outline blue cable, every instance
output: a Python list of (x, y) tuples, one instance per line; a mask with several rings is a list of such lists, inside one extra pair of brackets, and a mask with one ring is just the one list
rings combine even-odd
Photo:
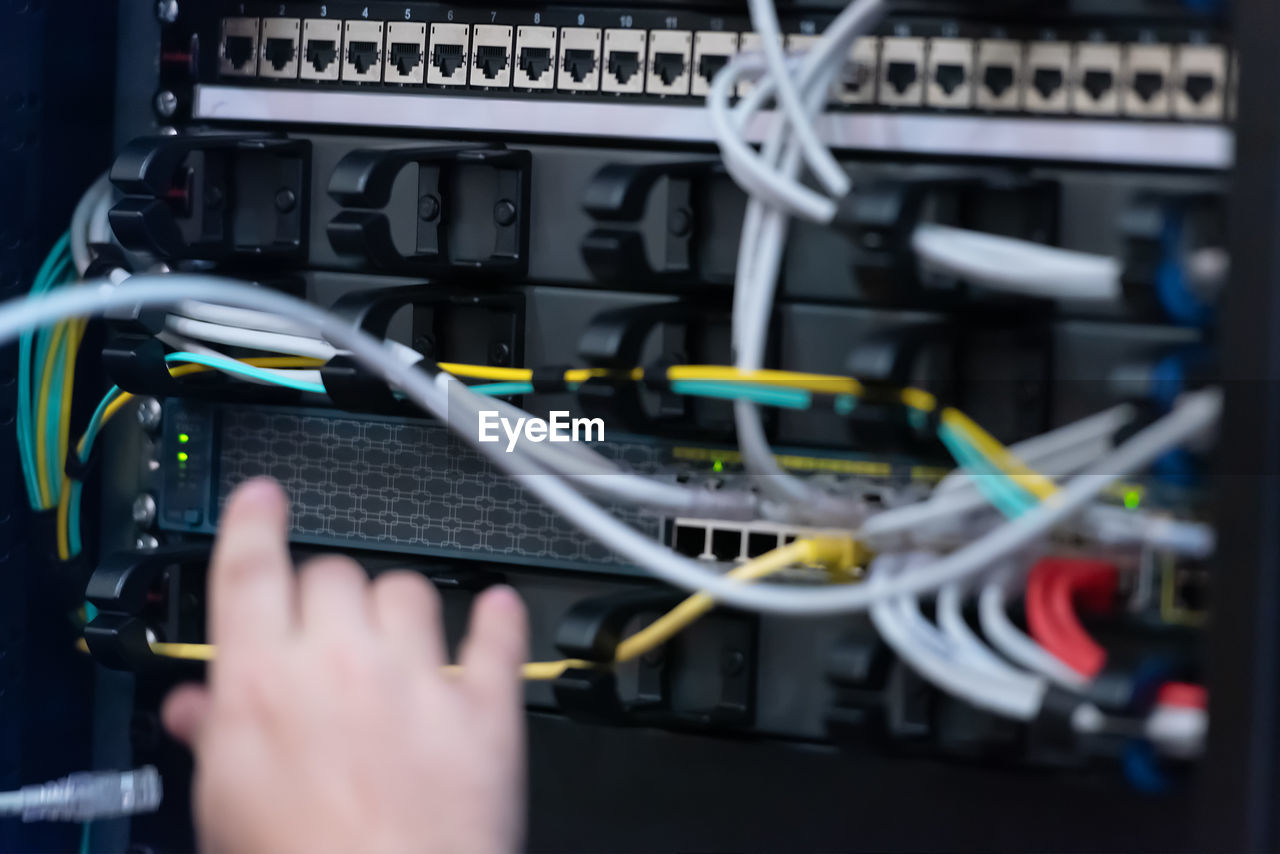
[(83, 434), (83, 447), (78, 449), (77, 453), (82, 464), (87, 464), (92, 451), (92, 447), (101, 428), (102, 422), (106, 409), (121, 391), (118, 386), (113, 386), (102, 399), (96, 408)]
[(68, 369), (67, 360), (67, 340), (65, 335), (54, 358), (53, 372), (49, 382), (50, 392), (45, 422), (42, 428), (45, 434), (46, 454), (43, 464), (48, 475), (50, 487), (50, 501), (53, 506), (57, 505), (61, 492), (61, 484), (65, 461), (58, 459), (59, 438), (62, 422), (62, 412), (63, 404), (61, 391), (65, 374)]

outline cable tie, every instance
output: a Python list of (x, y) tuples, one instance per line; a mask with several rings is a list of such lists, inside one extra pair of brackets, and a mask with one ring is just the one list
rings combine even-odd
[(530, 380), (534, 393), (554, 393), (568, 391), (568, 385), (565, 380), (565, 373), (572, 368), (566, 365), (550, 365), (532, 368)]

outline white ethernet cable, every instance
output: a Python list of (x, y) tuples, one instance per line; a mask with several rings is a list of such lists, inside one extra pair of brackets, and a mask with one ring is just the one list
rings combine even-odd
[(1111, 257), (1063, 249), (1018, 239), (931, 223), (919, 224), (912, 234), (912, 247), (922, 269), (953, 275), (971, 283), (1008, 293), (1040, 298), (1115, 303), (1122, 297), (1123, 262)]
[(1011, 567), (1004, 567), (996, 572), (984, 585), (979, 595), (979, 621), (986, 639), (1011, 660), (1033, 672), (1039, 673), (1061, 688), (1074, 691), (1080, 690), (1089, 680), (1067, 665), (1012, 623), (1005, 609), (1006, 587), (1012, 577)]
[(753, 28), (757, 34), (777, 93), (777, 99), (805, 156), (805, 160), (814, 174), (833, 195), (842, 196), (848, 193), (851, 186), (849, 178), (825, 144), (818, 137), (812, 125), (807, 105), (802, 102), (801, 97), (787, 67), (782, 36), (773, 0), (748, 0), (748, 8)]
[(23, 822), (43, 821), (87, 822), (156, 811), (162, 799), (162, 784), (157, 768), (145, 766), (131, 771), (104, 771), (80, 772), (46, 783), (25, 786), (18, 790), (0, 793), (0, 816), (19, 816)]
[[(1024, 721), (1033, 720), (1039, 713), (1049, 684), (1043, 679), (1013, 670), (974, 664), (973, 656), (927, 622), (919, 611), (913, 595), (876, 603), (870, 609), (870, 617), (877, 631), (898, 657), (929, 682), (945, 692), (981, 709), (1012, 719)], [(914, 566), (929, 560), (930, 556), (914, 553), (906, 555), (881, 555), (873, 561), (867, 586), (873, 589), (881, 587), (894, 578), (908, 577)]]
[(104, 197), (109, 200), (112, 189), (107, 173), (103, 173), (90, 186), (82, 196), (74, 209), (69, 229), (69, 241), (73, 262), (78, 275), (82, 277), (92, 261), (92, 256), (89, 247), (91, 221), (94, 215), (95, 209), (102, 201)]
[(1039, 540), (1053, 528), (1079, 512), (1112, 483), (1151, 462), (1165, 451), (1196, 437), (1215, 422), (1221, 409), (1221, 391), (1212, 388), (1184, 395), (1169, 414), (1140, 431), (1053, 496), (1016, 519), (937, 560), (876, 585), (823, 586), (812, 590), (768, 583), (743, 585), (709, 570), (703, 562), (686, 558), (635, 530), (520, 453), (506, 453), (501, 445), (479, 442), (474, 420), (449, 416), (475, 412), (476, 395), (443, 373), (434, 379), (395, 358), (383, 343), (350, 325), (349, 321), (296, 298), (241, 283), (202, 275), (174, 273), (156, 277), (134, 276), (127, 287), (112, 287), (107, 280), (96, 280), (83, 287), (0, 303), (0, 346), (14, 340), (23, 329), (39, 327), (64, 319), (141, 306), (172, 307), (185, 298), (289, 315), (312, 329), (418, 405), (445, 421), (505, 473), (520, 477), (523, 486), (572, 525), (660, 579), (685, 590), (701, 590), (730, 608), (791, 615), (827, 615), (859, 611), (883, 599), (935, 589), (950, 581), (968, 577)]

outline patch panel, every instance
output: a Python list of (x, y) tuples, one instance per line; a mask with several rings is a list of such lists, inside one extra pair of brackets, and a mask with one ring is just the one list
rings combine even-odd
[(694, 34), (690, 93), (695, 96), (705, 97), (709, 92), (712, 79), (732, 58), (738, 51), (738, 33), (728, 32), (699, 31)]
[(259, 62), (259, 77), (278, 79), (294, 79), (298, 77), (299, 58), (300, 18), (268, 18), (261, 21), (261, 50)]
[(876, 84), (880, 50), (879, 39), (872, 37), (861, 37), (856, 40), (851, 48), (847, 62), (833, 83), (834, 99), (837, 103), (848, 105), (871, 104), (876, 101)]
[(430, 31), (429, 62), (425, 81), (430, 85), (451, 86), (463, 86), (467, 84), (469, 65), (469, 51), (470, 27), (465, 24), (431, 24)]
[(595, 91), (599, 89), (601, 59), (601, 29), (567, 27), (560, 30), (560, 47), (557, 80), (557, 89), (571, 91)]
[(1174, 114), (1180, 118), (1208, 120), (1221, 119), (1223, 115), (1227, 72), (1227, 56), (1224, 48), (1212, 45), (1180, 45), (1176, 51), (1174, 65), (1175, 69), (1171, 88)]
[(516, 88), (533, 89), (555, 89), (555, 64), (557, 56), (557, 31), (554, 27), (532, 26), (520, 26), (516, 32), (515, 65), (513, 73), (513, 84)]
[(512, 27), (493, 24), (483, 24), (472, 27), (472, 58), (470, 76), (470, 84), (474, 87), (506, 88), (510, 86), (512, 73), (512, 39), (514, 31)]
[(1088, 42), (1077, 45), (1071, 104), (1074, 113), (1086, 115), (1118, 115), (1120, 110), (1120, 99), (1119, 95), (1122, 66), (1122, 51), (1120, 45), (1116, 44)]
[(980, 109), (996, 111), (1017, 111), (1021, 105), (1024, 51), (1022, 42), (1005, 39), (983, 39), (978, 42), (976, 73), (976, 104)]
[(349, 82), (372, 83), (380, 82), (382, 78), (382, 67), (381, 62), (384, 27), (383, 22), (363, 21), (345, 21), (344, 26), (344, 49), (342, 71), (342, 79)]
[(972, 83), (975, 53), (975, 43), (969, 39), (947, 38), (934, 38), (929, 42), (926, 93), (926, 102), (929, 106), (945, 109), (967, 109), (972, 106), (974, 94)]
[(1173, 49), (1166, 45), (1144, 45), (1129, 46), (1124, 64), (1126, 81), (1122, 98), (1123, 113), (1127, 115), (1144, 118), (1167, 118), (1171, 111), (1170, 87), (1173, 75)]
[(882, 40), (880, 60), (879, 83), (879, 103), (888, 106), (922, 106), (924, 99), (923, 77), (926, 64), (926, 42), (924, 38), (908, 37), (887, 37)]
[(664, 95), (689, 95), (692, 46), (692, 32), (677, 30), (655, 30), (650, 33), (646, 89), (649, 94)]
[(386, 25), (386, 38), (384, 80), (389, 83), (412, 84), (422, 84), (424, 77), (424, 65), (426, 45), (426, 24), (413, 22), (391, 22)]
[(305, 19), (302, 24), (302, 52), (300, 66), (300, 78), (308, 80), (335, 81), (339, 79), (342, 65), (340, 59), (343, 37), (342, 22), (334, 19)]
[(1070, 76), (1072, 72), (1072, 45), (1062, 42), (1034, 42), (1027, 47), (1025, 67), (1026, 78), (1024, 88), (1023, 108), (1029, 112), (1038, 113), (1061, 114), (1068, 112), (1070, 108), (1069, 96)]
[(643, 93), (644, 89), (647, 52), (647, 31), (635, 29), (605, 29), (603, 37), (604, 68), (601, 81), (601, 88), (603, 92), (638, 94)]
[(235, 17), (223, 19), (219, 55), (219, 68), (222, 75), (250, 77), (256, 76), (258, 68), (257, 57), (258, 53), (259, 23), (258, 18)]

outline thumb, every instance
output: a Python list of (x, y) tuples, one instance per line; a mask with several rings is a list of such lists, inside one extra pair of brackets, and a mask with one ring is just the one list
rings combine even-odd
[(210, 703), (210, 698), (207, 688), (201, 684), (189, 683), (178, 686), (168, 696), (163, 704), (162, 717), (165, 727), (174, 738), (190, 748), (194, 749), (207, 716)]

